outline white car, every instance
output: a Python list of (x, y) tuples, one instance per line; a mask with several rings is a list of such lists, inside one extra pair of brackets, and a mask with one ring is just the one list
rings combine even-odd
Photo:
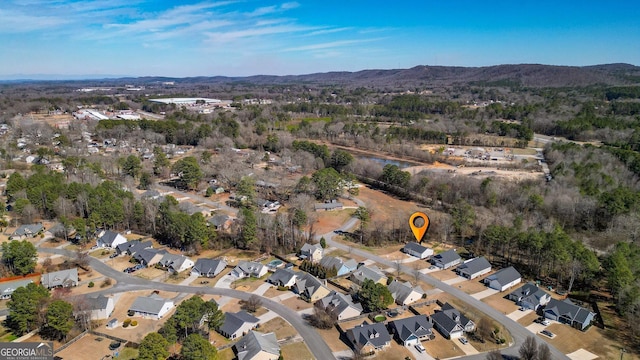
[(468, 340), (466, 338), (462, 337), (458, 339), (460, 340), (459, 341), (463, 344), (465, 345), (468, 344)]
[(550, 323), (548, 320), (545, 320), (541, 321), (541, 323), (543, 326), (547, 326), (551, 324)]
[(426, 351), (426, 350), (423, 346), (422, 344), (417, 344), (416, 346), (415, 344), (415, 349), (420, 353), (422, 353)]

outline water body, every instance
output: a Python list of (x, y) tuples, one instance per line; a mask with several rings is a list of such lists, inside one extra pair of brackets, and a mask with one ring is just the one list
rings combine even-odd
[(388, 159), (381, 158), (368, 156), (361, 156), (357, 158), (371, 160), (380, 164), (384, 166), (388, 164), (399, 166), (397, 167), (401, 169), (418, 165), (418, 164), (410, 162)]

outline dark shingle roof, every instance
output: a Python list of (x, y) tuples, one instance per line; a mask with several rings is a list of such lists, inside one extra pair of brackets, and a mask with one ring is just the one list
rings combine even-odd
[(202, 259), (197, 259), (194, 265), (193, 269), (197, 271), (202, 274), (212, 274), (214, 276), (220, 273), (227, 265), (226, 261), (217, 259), (204, 259), (200, 258)]
[(446, 264), (460, 259), (460, 257), (457, 252), (453, 249), (449, 250), (433, 256), (434, 261), (439, 263)]
[(351, 329), (347, 330), (347, 336), (356, 348), (360, 349), (369, 343), (377, 348), (383, 346), (391, 341), (391, 338), (384, 324), (380, 323), (369, 324), (365, 322), (361, 325), (359, 325)]
[(488, 268), (491, 269), (491, 264), (483, 257), (479, 257), (470, 260), (462, 264), (457, 267), (457, 271), (461, 271), (470, 275), (477, 273)]
[(280, 348), (274, 333), (269, 333), (265, 334), (255, 331), (251, 331), (233, 346), (239, 360), (251, 359), (263, 351), (276, 356), (280, 355)]
[(412, 334), (419, 338), (425, 336), (432, 334), (432, 324), (428, 319), (426, 315), (416, 315), (408, 318), (391, 321), (389, 324), (390, 328), (394, 329), (401, 341), (406, 341)]
[(422, 253), (427, 250), (429, 249), (415, 242), (409, 242), (404, 246), (405, 251), (410, 250), (415, 252)]
[(508, 284), (522, 277), (517, 270), (512, 266), (505, 268), (500, 270), (486, 278), (485, 281), (497, 281), (501, 285)]
[(220, 328), (220, 332), (230, 335), (233, 334), (241, 328), (245, 323), (249, 323), (256, 324), (259, 322), (259, 319), (249, 314), (246, 311), (242, 310), (236, 313), (225, 313), (225, 317), (223, 325)]

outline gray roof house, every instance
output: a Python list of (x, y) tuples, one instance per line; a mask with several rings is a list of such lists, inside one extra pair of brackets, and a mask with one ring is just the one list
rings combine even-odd
[(265, 334), (252, 330), (233, 346), (233, 350), (239, 360), (277, 360), (280, 356), (280, 348), (275, 335), (273, 332)]
[(10, 280), (3, 280), (0, 284), (0, 299), (10, 299), (12, 294), (17, 288), (26, 286), (30, 283), (34, 283), (34, 280), (38, 280), (39, 274), (31, 274), (26, 276)]
[(403, 283), (395, 279), (387, 286), (393, 297), (395, 301), (398, 305), (408, 305), (422, 298), (424, 291), (420, 286), (415, 287), (414, 288), (410, 282)]
[(129, 313), (133, 313), (133, 316), (139, 316), (156, 320), (160, 319), (174, 307), (173, 300), (165, 299), (156, 294), (153, 294), (149, 296), (141, 296), (137, 298), (129, 308)]
[(119, 254), (125, 253), (129, 255), (133, 255), (137, 252), (144, 249), (148, 249), (152, 248), (152, 241), (145, 241), (143, 242), (139, 240), (133, 240), (125, 243), (120, 244), (116, 246), (116, 252)]
[(365, 321), (364, 323), (346, 331), (346, 338), (350, 341), (353, 348), (361, 353), (366, 354), (372, 353), (378, 350), (380, 350), (390, 345), (391, 337), (383, 323), (377, 323), (369, 324)]
[(568, 299), (562, 301), (552, 298), (545, 307), (544, 312), (545, 318), (557, 321), (566, 324), (583, 331), (591, 324), (596, 314), (583, 307), (578, 306)]
[(41, 279), (41, 284), (45, 287), (50, 289), (57, 287), (72, 287), (78, 285), (78, 272), (77, 268), (71, 268), (73, 269), (62, 270), (54, 272), (42, 274)]
[(292, 287), (295, 283), (297, 279), (297, 274), (293, 270), (289, 269), (278, 269), (266, 280), (270, 283), (274, 285), (288, 288)]
[(102, 232), (97, 241), (97, 246), (102, 247), (116, 248), (118, 245), (126, 243), (127, 239), (122, 235), (116, 232), (109, 230), (107, 230)]
[(13, 232), (11, 236), (11, 240), (18, 239), (24, 239), (28, 237), (34, 237), (45, 229), (41, 223), (37, 223), (35, 224), (28, 224), (22, 225)]
[(500, 270), (495, 273), (488, 276), (483, 280), (488, 287), (502, 292), (503, 291), (521, 282), (521, 276), (517, 270), (512, 266)]
[(456, 265), (460, 263), (461, 259), (455, 249), (450, 250), (446, 251), (431, 257), (431, 263), (437, 267), (441, 269), (447, 269)]
[(158, 263), (159, 264), (174, 273), (178, 273), (186, 270), (194, 266), (194, 262), (186, 256), (177, 254), (165, 253)]
[(168, 252), (163, 249), (156, 249), (150, 248), (152, 249), (143, 249), (136, 252), (133, 256), (133, 258), (143, 265), (147, 267), (152, 266), (159, 262), (164, 256)]
[(519, 306), (525, 309), (529, 309), (537, 311), (539, 307), (544, 306), (551, 300), (551, 296), (543, 290), (534, 283), (530, 282), (515, 290), (508, 295), (508, 299), (513, 301)]
[(230, 228), (232, 223), (233, 223), (234, 218), (228, 215), (224, 214), (219, 214), (212, 217), (207, 220), (207, 223), (212, 226), (217, 230), (226, 230)]
[(355, 270), (357, 267), (357, 262), (352, 259), (347, 260), (346, 262), (339, 258), (331, 256), (324, 256), (320, 261), (320, 265), (328, 269), (336, 269), (337, 275), (338, 276), (344, 275)]
[(461, 337), (464, 332), (473, 332), (475, 329), (475, 323), (467, 318), (456, 309), (452, 307), (449, 303), (446, 303), (441, 306), (441, 310), (431, 315), (431, 319), (436, 329), (445, 337), (451, 339)]
[(242, 261), (229, 273), (233, 276), (237, 278), (254, 277), (259, 278), (263, 276), (268, 272), (268, 268), (264, 265), (260, 263), (248, 261)]
[(323, 248), (318, 244), (313, 244), (305, 243), (302, 247), (300, 251), (300, 258), (303, 259), (309, 260), (313, 262), (318, 262), (322, 259), (323, 253)]
[(433, 250), (427, 247), (421, 245), (415, 242), (408, 242), (402, 250), (405, 253), (418, 258), (420, 259), (424, 259), (434, 254)]
[(218, 330), (222, 335), (230, 339), (234, 339), (240, 337), (251, 330), (255, 328), (259, 324), (259, 319), (251, 315), (245, 311), (243, 310), (236, 313), (225, 313), (225, 317), (224, 321), (222, 325)]
[(374, 266), (361, 266), (350, 275), (350, 280), (358, 285), (362, 285), (366, 279), (370, 279), (376, 283), (384, 284), (386, 285), (387, 278), (382, 271), (377, 266), (373, 265)]
[(411, 346), (419, 344), (422, 340), (431, 340), (436, 337), (433, 333), (433, 325), (430, 320), (426, 315), (417, 315), (412, 317), (391, 321), (389, 322), (388, 326), (391, 333), (399, 343), (405, 346)]
[(330, 202), (320, 203), (315, 203), (314, 206), (314, 210), (317, 211), (326, 211), (339, 210), (343, 209), (343, 203), (334, 200)]
[(216, 276), (220, 273), (226, 268), (227, 264), (226, 260), (216, 259), (205, 259), (201, 258), (196, 260), (191, 272), (193, 275), (211, 278)]
[(74, 312), (74, 316), (83, 313), (87, 313), (90, 319), (94, 320), (107, 319), (113, 313), (115, 306), (114, 299), (111, 297), (107, 297), (103, 295), (96, 296), (87, 296), (82, 304), (80, 303), (81, 310)]
[(326, 285), (326, 281), (321, 280), (312, 275), (308, 273), (302, 272), (298, 272), (295, 283), (292, 288), (295, 293), (299, 294), (301, 298), (311, 303), (314, 303), (324, 297), (328, 295), (331, 291)]
[(485, 257), (478, 257), (466, 261), (457, 267), (455, 271), (458, 275), (464, 277), (468, 279), (473, 279), (477, 277), (481, 276), (491, 271), (491, 264), (487, 261)]
[(353, 303), (350, 295), (346, 295), (332, 290), (331, 293), (318, 301), (313, 305), (323, 308), (329, 312), (335, 320), (342, 320), (358, 316), (362, 313), (363, 309), (362, 305), (358, 303), (357, 304)]

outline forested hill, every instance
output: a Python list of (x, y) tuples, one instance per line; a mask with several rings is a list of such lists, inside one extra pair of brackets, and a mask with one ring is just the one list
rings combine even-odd
[[(407, 88), (425, 86), (478, 85), (483, 86), (564, 87), (599, 85), (610, 86), (640, 84), (640, 67), (628, 64), (609, 64), (580, 67), (531, 64), (518, 64), (481, 67), (421, 66), (405, 69), (377, 70), (365, 70), (354, 72), (332, 72), (301, 75), (276, 76), (272, 75), (259, 75), (244, 77), (206, 76), (182, 78), (159, 77), (143, 77), (113, 78), (98, 80), (79, 80), (57, 81), (78, 86), (85, 84), (110, 86), (127, 82), (142, 85), (170, 81), (180, 84), (229, 84), (238, 83), (259, 85), (298, 84), (338, 85), (348, 87), (370, 86), (380, 88)], [(32, 81), (10, 81), (14, 82), (40, 82), (35, 80)]]

